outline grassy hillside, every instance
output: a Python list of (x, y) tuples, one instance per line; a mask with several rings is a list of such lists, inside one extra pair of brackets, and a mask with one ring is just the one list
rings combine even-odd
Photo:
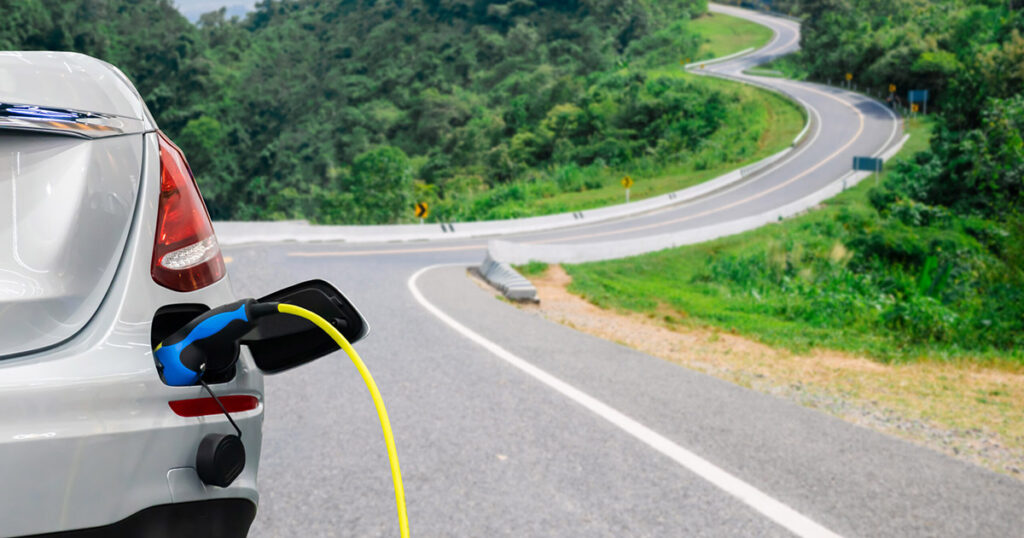
[(514, 218), (588, 209), (624, 202), (624, 192), (619, 180), (626, 174), (636, 181), (631, 190), (631, 200), (637, 200), (691, 186), (754, 162), (788, 147), (805, 124), (804, 111), (792, 102), (774, 93), (729, 82), (689, 75), (674, 67), (648, 71), (650, 77), (680, 79), (701, 87), (713, 89), (728, 98), (721, 127), (702, 140), (694, 150), (667, 160), (642, 156), (614, 166), (602, 162), (584, 166), (572, 164), (549, 167), (538, 171), (530, 178), (479, 190), (468, 194), (440, 197), (428, 190), (421, 197), (437, 210), (437, 214), (453, 220), (474, 220)]
[[(1007, 229), (991, 221), (935, 214), (925, 217), (921, 208), (910, 204), (880, 212), (871, 200), (883, 191), (868, 180), (828, 202), (824, 209), (732, 237), (622, 260), (565, 266), (573, 280), (570, 290), (601, 306), (647, 313), (674, 324), (718, 327), (797, 351), (818, 347), (857, 352), (883, 360), (914, 360), (924, 358), (993, 363), (1015, 368), (1024, 367), (1024, 277), (1018, 229)], [(911, 122), (908, 131), (913, 135), (897, 159), (906, 159), (927, 149), (931, 122)], [(888, 165), (884, 181), (891, 181), (894, 165)]]
[[(730, 82), (685, 74), (674, 57), (669, 55), (667, 64), (656, 63), (643, 71), (643, 76), (652, 80), (661, 79), (680, 80), (699, 88), (712, 90), (727, 97), (720, 127), (701, 141), (692, 151), (682, 152), (670, 158), (640, 156), (614, 166), (604, 161), (582, 167), (575, 164), (548, 166), (522, 181), (482, 188), (475, 192), (442, 197), (434, 192), (421, 193), (421, 197), (439, 210), (438, 214), (454, 220), (480, 220), (522, 217), (588, 209), (624, 202), (624, 192), (619, 180), (627, 174), (637, 182), (631, 189), (631, 200), (638, 200), (691, 186), (764, 158), (789, 146), (806, 122), (804, 110), (791, 101), (771, 92)], [(717, 57), (766, 44), (773, 34), (767, 28), (733, 17), (709, 14), (692, 20), (687, 27), (702, 39), (714, 41), (714, 47), (708, 50), (709, 41), (700, 46), (701, 54)]]
[(721, 57), (766, 44), (772, 37), (772, 31), (768, 28), (742, 19), (720, 14), (714, 14), (709, 12), (693, 20), (691, 27), (695, 33), (704, 40), (693, 61)]

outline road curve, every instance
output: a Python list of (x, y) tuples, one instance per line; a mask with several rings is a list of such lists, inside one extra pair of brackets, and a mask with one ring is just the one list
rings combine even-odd
[[(1024, 486), (1016, 481), (768, 395), (753, 392), (538, 318), (492, 298), (494, 293), (465, 278), (465, 267), (480, 262), (486, 245), (480, 239), (412, 244), (266, 244), (226, 248), (233, 286), (240, 295), (256, 296), (307, 278), (327, 278), (348, 294), (368, 318), (374, 330), (359, 347), (387, 402), (401, 459), (413, 534), (424, 536), (771, 536), (836, 534), (842, 536), (1005, 536), (1024, 528)], [(397, 536), (387, 458), (373, 406), (356, 371), (337, 353), (291, 372), (268, 377), (260, 485), (263, 499), (251, 536)], [(557, 244), (639, 236), (727, 221), (794, 200), (823, 187), (847, 171), (853, 154), (873, 154), (894, 141), (900, 124), (878, 104), (858, 95), (820, 86), (772, 79), (757, 80), (805, 101), (815, 119), (803, 145), (782, 162), (742, 184), (692, 203), (621, 221), (519, 236), (516, 240)], [(796, 47), (797, 26), (790, 21), (715, 6), (771, 26), (777, 35), (768, 47), (742, 58), (706, 66), (706, 70), (739, 78), (745, 66)]]
[[(615, 220), (544, 231), (499, 236), (510, 241), (531, 244), (590, 243), (632, 239), (717, 225), (764, 213), (802, 199), (824, 188), (849, 172), (854, 155), (878, 155), (900, 139), (901, 124), (898, 118), (879, 102), (859, 94), (821, 85), (743, 74), (745, 69), (796, 50), (799, 42), (799, 25), (792, 21), (731, 7), (711, 4), (712, 10), (746, 18), (770, 27), (775, 35), (768, 45), (748, 55), (692, 69), (695, 73), (736, 79), (781, 92), (800, 102), (807, 110), (811, 120), (808, 130), (798, 145), (786, 157), (738, 183), (678, 205), (636, 216)], [(321, 244), (301, 249), (313, 255), (376, 256), (390, 253), (421, 254), (428, 252), (455, 252), (484, 249), (486, 239), (472, 238), (453, 240), (433, 240), (431, 244), (349, 243)]]

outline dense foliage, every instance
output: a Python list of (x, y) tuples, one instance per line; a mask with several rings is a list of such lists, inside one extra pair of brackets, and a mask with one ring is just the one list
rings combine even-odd
[(695, 54), (702, 41), (686, 28), (691, 15), (705, 12), (706, 0), (516, 0), (496, 3), (479, 0), (264, 0), (243, 20), (225, 18), (224, 10), (203, 15), (196, 26), (187, 22), (167, 0), (0, 0), (0, 48), (77, 50), (118, 64), (135, 82), (163, 128), (186, 150), (214, 217), (242, 219), (304, 217), (329, 222), (393, 222), (406, 213), (413, 197), (456, 198), (472, 192), (501, 187), (544, 173), (558, 189), (558, 166), (614, 165), (640, 157), (668, 161), (694, 150), (699, 141), (722, 126), (729, 97), (680, 78), (648, 78), (646, 67), (673, 63)]
[(891, 286), (902, 273), (910, 278), (895, 294), (900, 300), (891, 307), (886, 323), (907, 330), (914, 338), (968, 342), (1008, 349), (1021, 345), (1024, 332), (1024, 260), (1021, 255), (1024, 203), (1024, 43), (1024, 14), (1014, 2), (942, 0), (879, 3), (870, 1), (838, 2), (804, 2), (808, 18), (803, 42), (809, 53), (802, 56), (812, 77), (834, 77), (843, 69), (858, 73), (866, 84), (896, 84), (899, 88), (929, 89), (931, 110), (937, 112), (937, 126), (928, 149), (897, 165), (883, 186), (870, 192), (869, 198), (881, 225), (851, 224), (862, 231), (847, 241), (855, 254), (854, 272), (863, 278), (886, 279)]
[(1024, 346), (1024, 289), (1021, 271), (1020, 224), (1014, 229), (979, 219), (956, 218), (948, 212), (909, 202), (896, 203), (883, 218), (869, 205), (849, 200), (837, 203), (838, 210), (796, 222), (766, 240), (718, 254), (692, 276), (695, 285), (721, 284), (754, 302), (744, 308), (808, 327), (798, 332), (789, 343), (820, 344), (868, 352), (881, 357), (952, 356), (1002, 356), (1020, 364), (1024, 358), (1019, 352)]
[(930, 89), (928, 132), (914, 120), (911, 147), (893, 162), (880, 187), (863, 186), (832, 202), (833, 208), (741, 237), (626, 261), (570, 268), (579, 291), (600, 302), (651, 311), (666, 303), (699, 319), (758, 335), (770, 342), (799, 347), (822, 345), (865, 352), (881, 357), (989, 357), (1022, 365), (1024, 344), (1024, 39), (1024, 15), (1021, 2), (946, 0), (804, 0), (759, 4), (803, 15), (803, 51), (785, 67), (801, 70), (812, 79), (837, 81), (850, 71), (859, 87), (880, 92), (892, 83), (905, 104), (908, 89)]

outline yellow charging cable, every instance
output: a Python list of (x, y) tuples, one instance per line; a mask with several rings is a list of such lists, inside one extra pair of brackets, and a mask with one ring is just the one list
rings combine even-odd
[(330, 336), (349, 357), (358, 370), (370, 392), (384, 433), (394, 486), (401, 538), (408, 538), (410, 534), (403, 486), (397, 453), (389, 420), (381, 395), (370, 373), (358, 354), (343, 335), (322, 317), (311, 311), (294, 305), (281, 303), (277, 306), (279, 312), (304, 318), (310, 321)]

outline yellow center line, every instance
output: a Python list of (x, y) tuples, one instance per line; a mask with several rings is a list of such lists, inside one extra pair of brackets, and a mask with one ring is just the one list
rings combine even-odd
[(711, 209), (695, 214), (666, 221), (616, 230), (531, 242), (527, 244), (543, 244), (613, 235), (661, 227), (680, 223), (712, 214), (738, 206), (763, 197), (787, 186), (813, 172), (847, 149), (858, 139), (864, 128), (864, 115), (851, 104), (827, 93), (811, 88), (804, 89), (824, 96), (834, 100), (853, 110), (858, 117), (859, 123), (857, 131), (848, 142), (813, 166), (799, 174), (775, 186), (724, 206)]

